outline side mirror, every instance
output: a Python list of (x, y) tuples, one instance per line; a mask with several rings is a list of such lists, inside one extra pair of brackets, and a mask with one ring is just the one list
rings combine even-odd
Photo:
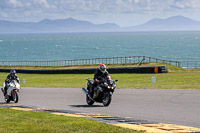
[(115, 80), (115, 82), (118, 82), (118, 80)]

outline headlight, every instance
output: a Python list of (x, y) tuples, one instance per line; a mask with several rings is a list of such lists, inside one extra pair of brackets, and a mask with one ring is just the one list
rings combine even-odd
[(114, 89), (114, 87), (110, 86), (106, 87), (109, 89)]

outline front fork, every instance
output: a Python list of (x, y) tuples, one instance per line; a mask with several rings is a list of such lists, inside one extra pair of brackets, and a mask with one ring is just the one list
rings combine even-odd
[(12, 91), (12, 95), (13, 101), (15, 98), (15, 93), (19, 92), (19, 89), (15, 89)]
[(113, 92), (111, 91), (107, 92), (109, 91), (105, 92), (104, 93), (103, 98), (104, 100), (107, 96), (108, 95), (112, 96), (113, 94)]

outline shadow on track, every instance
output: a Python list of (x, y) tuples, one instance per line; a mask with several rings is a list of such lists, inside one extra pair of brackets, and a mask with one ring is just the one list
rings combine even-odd
[(102, 105), (70, 105), (68, 106), (79, 108), (87, 108), (100, 107), (105, 107)]
[(12, 104), (12, 103), (0, 102), (0, 104)]

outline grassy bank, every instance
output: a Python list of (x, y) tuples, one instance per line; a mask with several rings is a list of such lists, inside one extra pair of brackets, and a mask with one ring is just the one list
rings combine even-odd
[[(82, 68), (98, 68), (98, 65), (77, 65), (75, 66), (0, 66), (0, 69), (67, 69)], [(137, 67), (140, 65), (137, 63), (130, 63), (126, 64), (106, 64), (106, 65), (108, 68), (113, 67)], [(173, 69), (176, 68), (175, 66), (167, 64), (168, 63), (144, 63), (139, 66), (162, 66), (169, 65), (171, 69), (172, 67)]]
[[(168, 65), (168, 67), (169, 73), (157, 74), (110, 74), (112, 78), (112, 79), (116, 79), (120, 80), (117, 83), (117, 88), (150, 88), (157, 89), (155, 88), (166, 89), (200, 89), (200, 69), (194, 69), (188, 70), (176, 67), (171, 65), (160, 63), (152, 63), (148, 64), (143, 64), (143, 66), (151, 66)], [(79, 88), (86, 87), (86, 78), (93, 78), (93, 74), (54, 74), (50, 75), (46, 74), (18, 74), (21, 80), (26, 79), (26, 83), (24, 85), (22, 82), (22, 87), (47, 87), (74, 88)], [(1, 73), (0, 76), (0, 86), (3, 83), (8, 73)], [(117, 67), (121, 67), (134, 66), (134, 64), (123, 64), (119, 65), (120, 64), (114, 66)], [(156, 77), (156, 83), (152, 83), (151, 80), (152, 76)], [(98, 66), (83, 66), (86, 67), (93, 67), (93, 68)], [(112, 65), (108, 65), (108, 67), (115, 67)], [(75, 68), (75, 66), (73, 66), (69, 68)], [(64, 67), (60, 67), (58, 68), (62, 68)]]
[(0, 108), (0, 119), (1, 117), (0, 124), (0, 132), (3, 133), (17, 133), (34, 132), (38, 132), (42, 133), (49, 132), (65, 132), (69, 133), (73, 132), (80, 133), (106, 133), (110, 132), (117, 133), (121, 132), (126, 133), (136, 133), (136, 131), (131, 130), (123, 128), (117, 127), (100, 122), (95, 121), (81, 118), (70, 117), (53, 115), (45, 112), (32, 112), (18, 111), (10, 109)]

